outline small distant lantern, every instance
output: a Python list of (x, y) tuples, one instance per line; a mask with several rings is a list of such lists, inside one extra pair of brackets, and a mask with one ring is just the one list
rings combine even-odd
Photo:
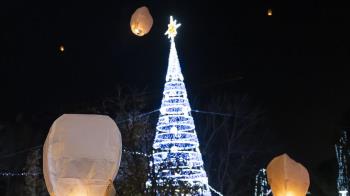
[(270, 16), (272, 16), (272, 9), (270, 7), (267, 11), (267, 15)]
[(109, 116), (96, 115), (64, 114), (60, 117), (52, 124), (44, 145), (43, 164), (44, 178), (48, 191), (51, 196), (114, 196), (115, 194), (113, 183), (118, 171), (121, 157), (122, 144), (120, 132), (114, 121)]
[(59, 47), (59, 51), (63, 53), (64, 51), (65, 50), (63, 45), (60, 45)]
[(309, 176), (308, 172), (304, 166), (290, 158), (287, 154), (284, 154), (274, 158), (268, 165), (267, 168), (267, 174), (268, 182), (272, 190), (273, 196), (305, 196), (308, 190), (310, 182), (309, 180)]
[(147, 7), (143, 6), (143, 7), (138, 8), (133, 14), (131, 18), (130, 25), (132, 31), (135, 35), (139, 36), (143, 36), (149, 32), (152, 27), (153, 23), (153, 19)]

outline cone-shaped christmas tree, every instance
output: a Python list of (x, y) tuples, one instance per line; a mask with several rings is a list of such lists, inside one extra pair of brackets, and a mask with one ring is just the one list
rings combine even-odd
[(156, 195), (211, 195), (208, 184), (208, 179), (204, 167), (201, 153), (200, 153), (198, 140), (193, 119), (191, 115), (191, 110), (185, 86), (175, 45), (174, 39), (177, 33), (176, 29), (181, 25), (176, 23), (171, 16), (166, 34), (170, 40), (171, 44), (166, 81), (164, 89), (162, 102), (160, 110), (160, 116), (158, 120), (156, 133), (153, 146), (153, 155), (151, 163), (153, 173), (147, 183), (147, 187), (152, 187)]

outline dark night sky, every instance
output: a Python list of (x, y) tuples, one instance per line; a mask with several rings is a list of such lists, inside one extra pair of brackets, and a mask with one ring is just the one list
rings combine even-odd
[[(109, 2), (67, 1), (10, 1), (1, 3), (0, 10), (1, 75), (0, 80), (1, 97), (0, 106), (1, 120), (7, 120), (15, 117), (18, 112), (31, 113), (50, 110), (59, 105), (72, 104), (94, 100), (109, 94), (117, 84), (130, 85), (141, 88), (146, 86), (159, 97), (155, 104), (159, 104), (164, 80), (170, 43), (164, 35), (169, 15), (173, 15), (182, 25), (176, 38), (177, 48), (188, 88), (192, 97), (197, 93), (210, 93), (210, 89), (218, 85), (236, 88), (248, 94), (267, 108), (272, 136), (278, 141), (286, 145), (285, 151), (308, 166), (312, 167), (334, 156), (334, 142), (340, 127), (344, 124), (344, 117), (350, 108), (350, 69), (349, 8), (334, 1), (255, 1), (236, 0), (230, 4), (225, 1), (140, 1), (116, 1)], [(135, 36), (130, 32), (129, 23), (131, 15), (136, 8), (143, 5), (148, 6), (154, 19), (154, 26), (149, 34), (141, 38)], [(58, 48), (61, 43), (66, 47), (63, 55), (59, 53)], [(266, 11), (270, 6), (273, 10), (273, 17), (266, 16)], [(234, 80), (238, 75), (243, 76), (242, 80)]]

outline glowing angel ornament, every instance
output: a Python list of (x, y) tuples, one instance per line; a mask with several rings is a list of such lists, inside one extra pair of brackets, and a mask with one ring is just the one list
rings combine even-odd
[(273, 196), (305, 196), (308, 190), (310, 182), (309, 180), (309, 176), (308, 172), (304, 166), (290, 158), (287, 154), (284, 154), (274, 158), (268, 165), (267, 168), (267, 174), (268, 182), (272, 190)]
[(131, 18), (130, 25), (132, 31), (135, 35), (139, 36), (143, 36), (149, 32), (152, 27), (153, 23), (153, 19), (147, 7), (143, 6), (143, 7), (138, 8), (133, 14)]
[(64, 114), (60, 117), (52, 124), (44, 145), (43, 166), (45, 182), (48, 190), (51, 196), (110, 196), (115, 195), (115, 190), (112, 183), (118, 171), (121, 157), (122, 142), (119, 130), (113, 120), (107, 116), (99, 115)]

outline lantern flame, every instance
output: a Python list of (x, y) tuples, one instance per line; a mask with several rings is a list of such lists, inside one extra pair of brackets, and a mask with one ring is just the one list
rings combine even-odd
[(295, 196), (293, 192), (287, 192), (286, 196)]

